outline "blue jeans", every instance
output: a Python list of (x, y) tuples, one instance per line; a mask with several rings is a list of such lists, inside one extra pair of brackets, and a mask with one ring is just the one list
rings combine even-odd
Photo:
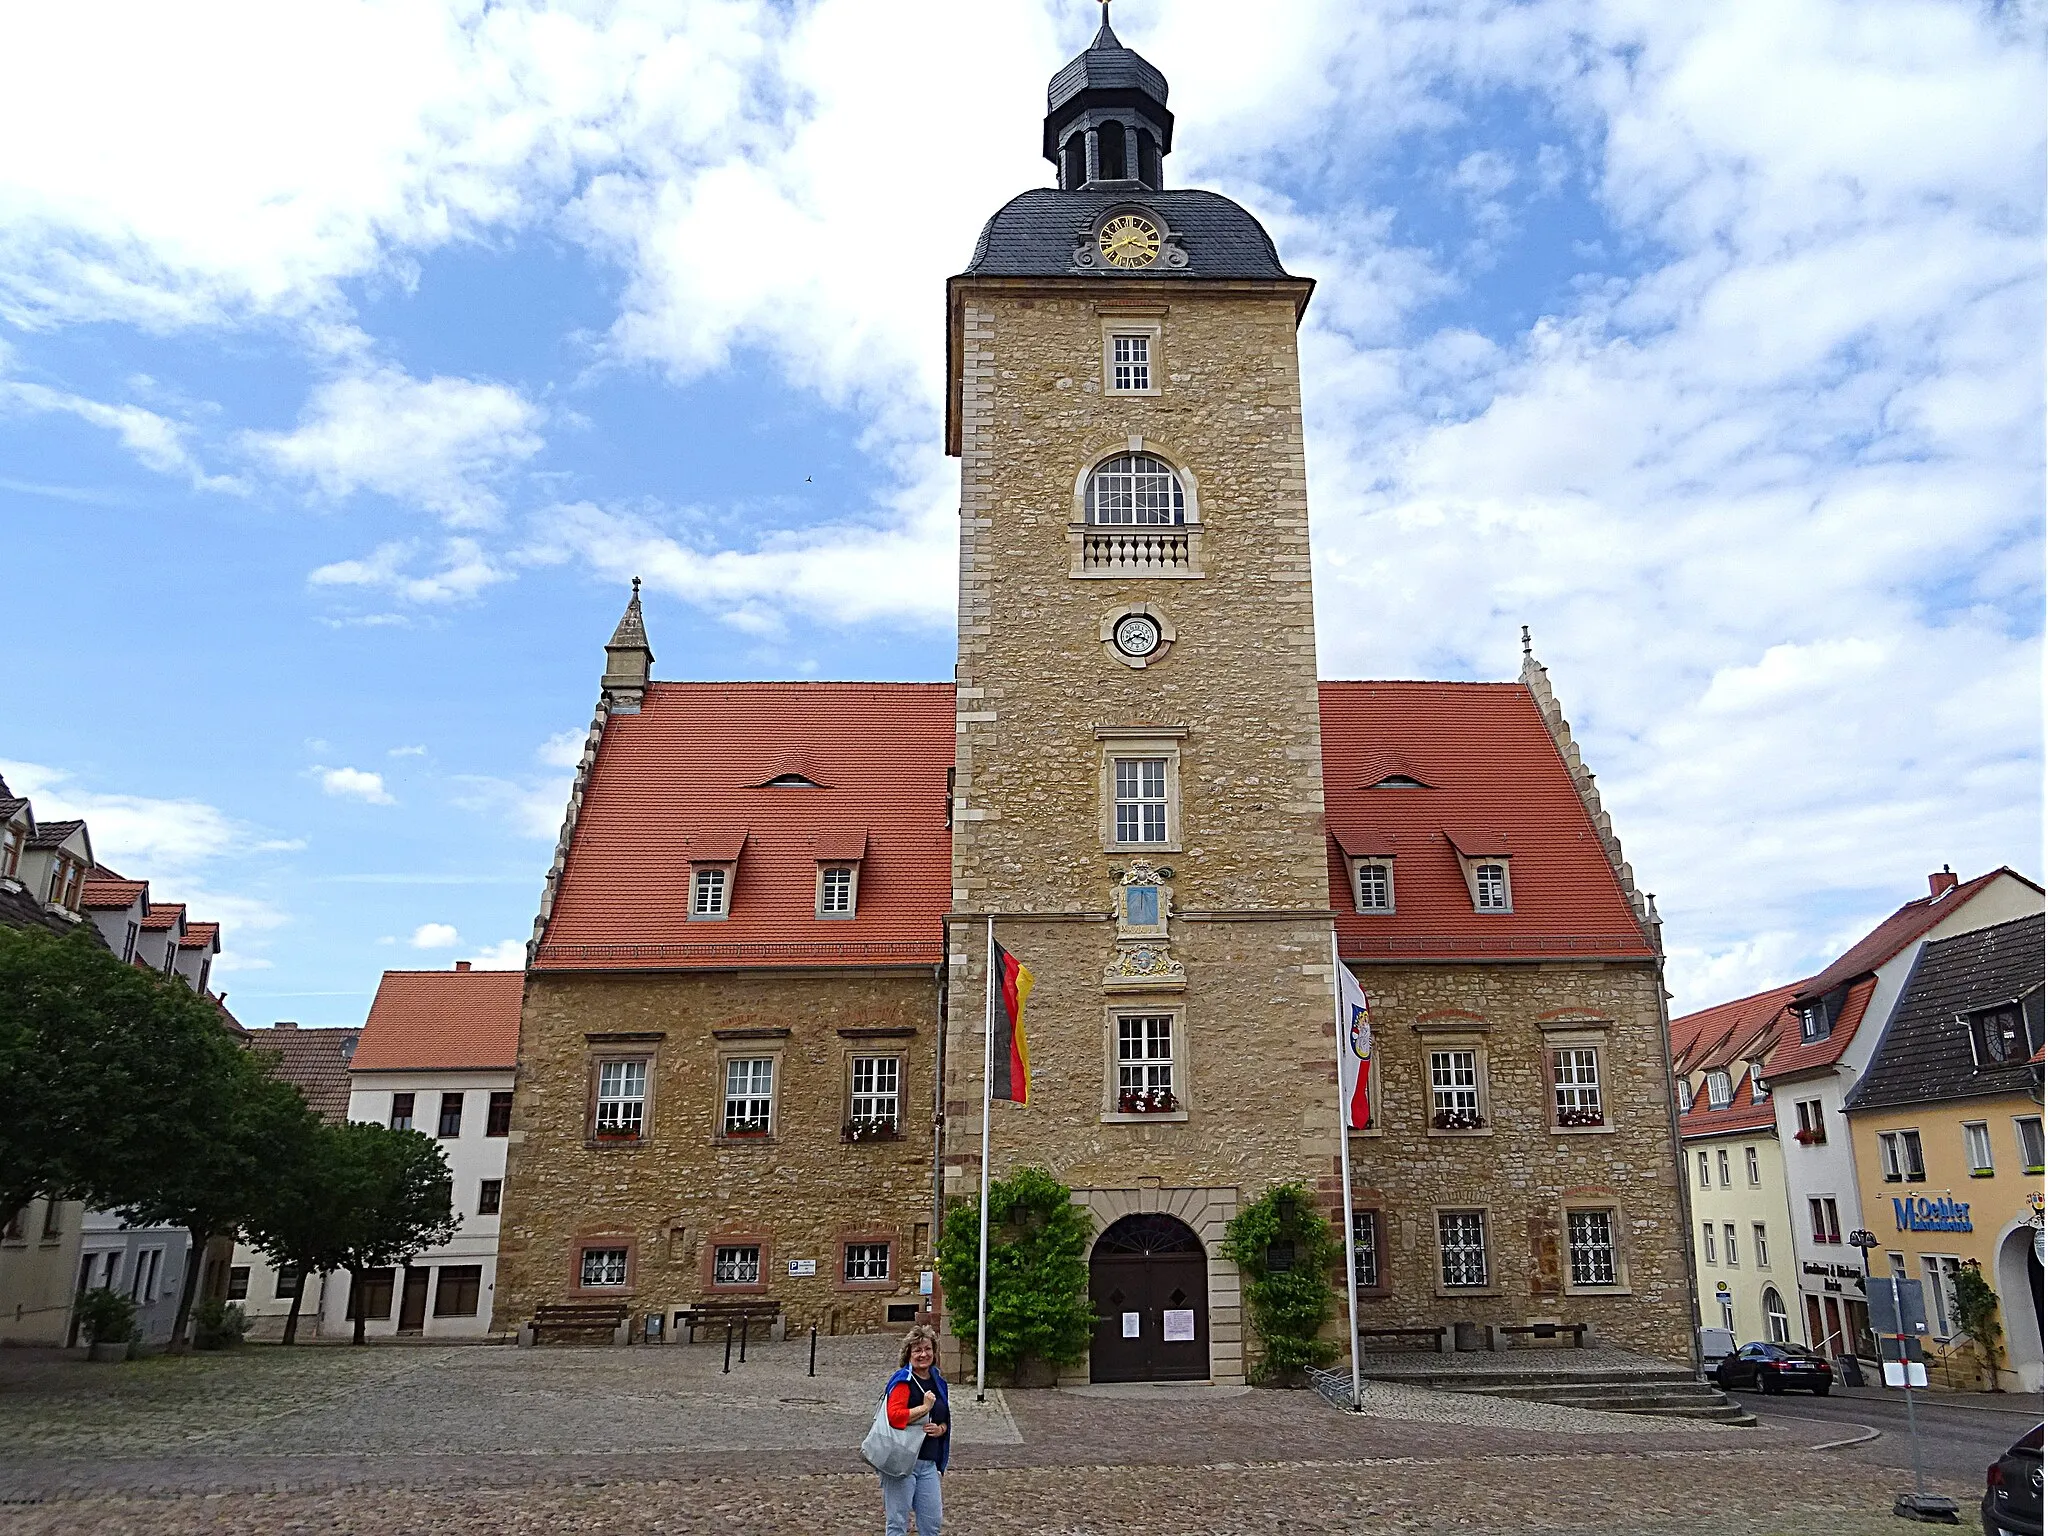
[(910, 1474), (900, 1477), (883, 1476), (881, 1480), (885, 1499), (886, 1536), (906, 1536), (910, 1517), (914, 1511), (918, 1536), (940, 1536), (943, 1517), (940, 1474), (935, 1462), (920, 1460)]

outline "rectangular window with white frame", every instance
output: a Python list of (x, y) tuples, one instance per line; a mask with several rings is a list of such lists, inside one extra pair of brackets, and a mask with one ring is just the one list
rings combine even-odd
[(856, 913), (857, 866), (850, 864), (820, 866), (816, 914), (822, 919), (852, 919)]
[(1752, 1235), (1756, 1267), (1767, 1270), (1770, 1266), (1767, 1230), (1765, 1223), (1752, 1223)]
[(1729, 1073), (1724, 1069), (1714, 1069), (1705, 1074), (1709, 1108), (1720, 1109), (1729, 1107), (1733, 1098), (1732, 1084)]
[(692, 896), (689, 917), (692, 921), (720, 921), (729, 915), (732, 878), (730, 867), (723, 865), (698, 865), (693, 867), (692, 882)]
[(717, 1286), (756, 1286), (762, 1283), (761, 1248), (757, 1245), (720, 1245), (714, 1250), (713, 1273), (713, 1284)]
[(1718, 1181), (1721, 1188), (1732, 1188), (1731, 1161), (1729, 1151), (1724, 1148), (1716, 1151)]
[(725, 1063), (725, 1084), (721, 1130), (724, 1137), (766, 1137), (772, 1129), (775, 1059), (771, 1057), (729, 1058)]
[(1574, 1288), (1618, 1287), (1622, 1281), (1617, 1249), (1617, 1213), (1609, 1207), (1567, 1211), (1567, 1243), (1571, 1283)]
[(1152, 337), (1147, 334), (1115, 334), (1110, 337), (1110, 375), (1112, 391), (1118, 393), (1149, 393), (1152, 389)]
[(1472, 867), (1474, 903), (1477, 912), (1504, 913), (1512, 911), (1508, 867), (1504, 861), (1478, 861)]
[(1355, 862), (1355, 903), (1358, 913), (1390, 914), (1395, 911), (1393, 868), (1391, 861), (1360, 859)]
[(1464, 1131), (1482, 1128), (1485, 1124), (1481, 1086), (1479, 1052), (1473, 1048), (1433, 1049), (1429, 1054), (1432, 1119), (1432, 1129), (1443, 1131)]
[(1918, 1130), (1905, 1130), (1898, 1133), (1906, 1182), (1924, 1182), (1927, 1177), (1921, 1135)]
[(1972, 1177), (1991, 1177), (1994, 1173), (1991, 1137), (1987, 1122), (1966, 1122), (1962, 1128), (1968, 1165)]
[(1727, 1265), (1732, 1268), (1739, 1267), (1739, 1250), (1736, 1225), (1732, 1221), (1723, 1224), (1723, 1243)]
[(1481, 1210), (1445, 1210), (1438, 1213), (1441, 1282), (1445, 1289), (1485, 1289), (1490, 1282), (1485, 1213)]
[(1121, 757), (1114, 760), (1115, 840), (1119, 845), (1143, 845), (1164, 844), (1169, 841), (1169, 811), (1166, 758)]
[(900, 1133), (900, 1118), (903, 1062), (900, 1056), (859, 1055), (852, 1058), (849, 1064), (850, 1109), (848, 1140), (895, 1139)]
[(1552, 1065), (1555, 1124), (1561, 1127), (1589, 1127), (1605, 1124), (1601, 1093), (1598, 1049), (1575, 1046), (1552, 1051)]
[(1796, 1100), (1794, 1106), (1797, 1128), (1794, 1139), (1803, 1145), (1814, 1146), (1826, 1144), (1827, 1136), (1822, 1101), (1818, 1099)]
[(1371, 1209), (1361, 1209), (1353, 1212), (1353, 1259), (1355, 1279), (1358, 1290), (1378, 1290), (1381, 1286), (1381, 1212)]
[(579, 1272), (580, 1286), (586, 1289), (602, 1289), (625, 1288), (628, 1276), (627, 1249), (623, 1247), (589, 1247), (582, 1251)]
[(1960, 1329), (1960, 1317), (1956, 1293), (1961, 1261), (1954, 1256), (1922, 1256), (1921, 1261), (1923, 1276), (1923, 1290), (1929, 1326), (1938, 1338), (1945, 1340), (1953, 1338)]
[(2014, 1119), (2015, 1130), (2023, 1171), (2030, 1175), (2043, 1173), (2044, 1149), (2042, 1116), (2022, 1116)]
[(1715, 1224), (1710, 1222), (1702, 1222), (1702, 1249), (1704, 1261), (1707, 1265), (1718, 1266), (1718, 1253)]
[(1117, 1017), (1117, 1113), (1126, 1114), (1173, 1112), (1180, 1107), (1175, 1090), (1174, 1057), (1174, 1019), (1172, 1014), (1130, 1014)]
[(842, 1274), (848, 1284), (867, 1284), (886, 1283), (890, 1278), (890, 1245), (886, 1242), (850, 1242), (845, 1245)]
[(1755, 1146), (1746, 1146), (1744, 1149), (1747, 1181), (1750, 1187), (1761, 1187), (1761, 1178), (1759, 1152)]
[(1697, 1151), (1697, 1168), (1698, 1184), (1701, 1189), (1707, 1189), (1711, 1187), (1709, 1155), (1704, 1149)]
[(597, 1065), (597, 1081), (595, 1099), (594, 1132), (599, 1139), (640, 1139), (645, 1131), (648, 1078), (648, 1062), (643, 1059), (600, 1061)]

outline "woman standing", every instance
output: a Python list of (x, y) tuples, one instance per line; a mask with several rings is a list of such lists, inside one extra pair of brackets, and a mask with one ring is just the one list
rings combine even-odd
[(918, 1536), (940, 1536), (943, 1517), (940, 1479), (949, 1458), (950, 1403), (947, 1384), (935, 1365), (938, 1336), (933, 1328), (919, 1323), (907, 1332), (899, 1368), (889, 1382), (886, 1399), (890, 1427), (901, 1430), (921, 1423), (926, 1434), (916, 1464), (910, 1473), (901, 1477), (882, 1476), (887, 1536), (906, 1536), (913, 1511)]

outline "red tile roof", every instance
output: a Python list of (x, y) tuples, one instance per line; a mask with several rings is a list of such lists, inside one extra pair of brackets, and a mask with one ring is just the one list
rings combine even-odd
[[(1331, 894), (1344, 958), (1373, 960), (1558, 956), (1648, 959), (1654, 956), (1528, 688), (1519, 683), (1324, 682), (1320, 689)], [(1369, 846), (1395, 852), (1395, 913), (1379, 917), (1357, 914), (1342, 849)], [(1499, 914), (1475, 912), (1455, 849), (1471, 855), (1508, 853), (1513, 911)], [(1387, 776), (1389, 763), (1432, 788), (1363, 788)]]
[[(936, 964), (943, 960), (942, 921), (952, 894), (947, 778), (955, 757), (955, 701), (951, 684), (807, 683), (654, 683), (639, 712), (608, 718), (535, 969), (730, 968), (739, 964), (789, 965)], [(865, 833), (856, 915), (847, 920), (815, 917), (817, 867), (821, 859), (840, 858), (855, 832)], [(726, 920), (690, 922), (687, 897), (690, 859), (730, 858), (739, 857)], [(793, 771), (824, 787), (762, 787)]]
[[(1724, 1065), (1728, 1053), (1753, 1044), (1779, 1020), (1784, 1005), (1799, 989), (1797, 981), (1674, 1019), (1669, 1027), (1674, 1066), (1680, 1072), (1698, 1071), (1709, 1065)], [(1710, 1060), (1719, 1055), (1723, 1061)]]
[[(1877, 987), (1875, 976), (1867, 976), (1851, 985), (1829, 1033), (1824, 1039), (1810, 1042), (1801, 1041), (1795, 1008), (1788, 1005), (1779, 1044), (1766, 1063), (1767, 1078), (1772, 1080), (1837, 1062), (1852, 1041)], [(1812, 995), (1812, 985), (1810, 981), (1801, 991), (1802, 996)]]
[(96, 876), (85, 881), (81, 900), (84, 907), (91, 909), (120, 909), (129, 907), (139, 900), (147, 902), (149, 882), (105, 878)]
[(220, 947), (219, 938), (220, 925), (216, 922), (202, 922), (189, 923), (179, 941), (180, 947), (207, 948), (217, 953)]
[(1734, 1101), (1728, 1106), (1717, 1110), (1708, 1108), (1704, 1090), (1698, 1095), (1694, 1106), (1680, 1116), (1679, 1127), (1681, 1138), (1688, 1139), (1775, 1128), (1775, 1110), (1769, 1097), (1756, 1103), (1747, 1089), (1738, 1088)]
[(145, 930), (159, 930), (177, 928), (184, 921), (186, 906), (178, 903), (154, 903), (139, 925)]
[(1900, 907), (1819, 974), (1804, 983), (1798, 995), (1799, 1000), (1817, 999), (1849, 980), (1874, 971), (1995, 880), (2012, 872), (2001, 867), (1952, 889), (1940, 898), (1925, 896)]
[(460, 1069), (509, 1070), (516, 1066), (524, 972), (459, 970), (385, 972), (350, 1065), (353, 1071)]

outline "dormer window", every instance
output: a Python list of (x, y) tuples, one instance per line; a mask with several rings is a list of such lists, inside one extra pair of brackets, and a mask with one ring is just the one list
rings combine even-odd
[(1765, 1080), (1754, 1065), (1750, 1071), (1751, 1103), (1763, 1103), (1768, 1098), (1768, 1088)]
[(852, 863), (820, 866), (816, 913), (820, 919), (850, 919), (855, 915), (858, 867)]
[(1395, 909), (1392, 864), (1390, 860), (1360, 859), (1355, 861), (1354, 886), (1356, 909), (1362, 913), (1391, 914)]
[(729, 913), (730, 895), (732, 880), (730, 867), (725, 865), (700, 865), (693, 868), (690, 919), (694, 921), (723, 920)]
[(1974, 1066), (1991, 1067), (2028, 1059), (2038, 1047), (2035, 1030), (2019, 1004), (2008, 1004), (2001, 1007), (1983, 1010), (1964, 1016), (1971, 1044)]
[(1733, 1101), (1732, 1085), (1729, 1073), (1722, 1068), (1707, 1072), (1706, 1081), (1709, 1107), (1713, 1109), (1727, 1108)]
[(769, 780), (763, 787), (790, 788), (799, 787), (814, 788), (819, 787), (814, 781), (799, 773), (786, 773)]
[(1831, 1032), (1832, 1020), (1824, 999), (1803, 1005), (1799, 1011), (1802, 1042), (1810, 1042), (1825, 1040)]
[(23, 829), (11, 822), (0, 828), (0, 877), (12, 878), (16, 875), (24, 840)]
[(1507, 863), (1486, 861), (1473, 865), (1471, 877), (1476, 910), (1483, 912), (1506, 912), (1511, 910)]
[(1475, 913), (1512, 913), (1512, 888), (1509, 867), (1512, 850), (1510, 841), (1498, 831), (1470, 825), (1454, 825), (1444, 827), (1444, 834), (1459, 859)]

